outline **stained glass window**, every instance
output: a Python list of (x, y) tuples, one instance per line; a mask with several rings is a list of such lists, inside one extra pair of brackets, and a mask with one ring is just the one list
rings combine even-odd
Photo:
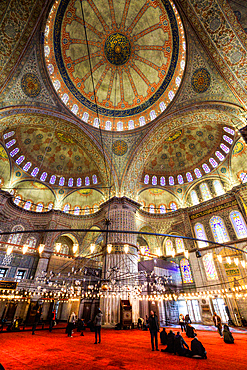
[(157, 176), (152, 176), (152, 185), (157, 185)]
[(197, 194), (195, 190), (192, 190), (190, 194), (191, 200), (193, 205), (195, 205), (199, 204), (199, 200)]
[(214, 158), (210, 158), (209, 161), (213, 168), (215, 168), (219, 165), (218, 164)]
[(166, 104), (164, 102), (160, 102), (159, 107), (160, 107), (160, 111), (163, 112), (166, 108)]
[(183, 184), (184, 183), (183, 176), (182, 175), (178, 175), (177, 178), (179, 184)]
[(145, 175), (144, 180), (144, 184), (148, 184), (149, 182), (149, 175)]
[(23, 155), (22, 155), (16, 160), (16, 164), (19, 165), (25, 160), (25, 156)]
[(197, 239), (201, 239), (197, 241), (198, 248), (203, 248), (207, 246), (208, 246), (208, 244), (207, 242), (199, 241), (202, 240), (207, 240), (207, 237), (204, 228), (203, 224), (197, 223), (194, 228), (196, 237)]
[(131, 120), (129, 121), (128, 122), (128, 128), (129, 130), (134, 129), (134, 122), (135, 121)]
[(15, 131), (11, 131), (3, 135), (3, 137), (5, 140), (9, 138), (15, 134)]
[(213, 260), (213, 256), (212, 253), (207, 253), (207, 254), (203, 256), (203, 262), (206, 274), (207, 280), (211, 281), (214, 280), (218, 279), (218, 278), (215, 265)]
[(160, 213), (162, 214), (166, 213), (166, 206), (162, 204), (161, 206), (160, 204)]
[(62, 210), (63, 212), (68, 213), (69, 213), (70, 209), (70, 204), (66, 203), (68, 204), (65, 204)]
[(30, 210), (32, 205), (31, 201), (26, 201), (26, 203), (24, 205), (24, 209), (26, 210)]
[(226, 229), (222, 219), (218, 216), (213, 216), (210, 220), (210, 224), (213, 234), (214, 238), (216, 242), (221, 243), (227, 242), (230, 240)]
[(176, 238), (175, 241), (176, 245), (176, 249), (177, 253), (180, 253), (184, 251), (185, 250), (184, 246), (184, 242), (182, 238)]
[(220, 146), (220, 147), (226, 154), (229, 153), (229, 149), (230, 150), (225, 144), (221, 143)]
[(238, 211), (232, 211), (230, 214), (230, 218), (232, 222), (234, 229), (239, 239), (247, 237), (247, 228), (244, 220), (240, 212)]
[(93, 184), (97, 184), (98, 183), (97, 176), (95, 175), (92, 176)]
[(172, 211), (176, 211), (178, 208), (176, 203), (175, 202), (171, 202), (169, 205), (169, 207)]
[(118, 123), (117, 121), (117, 131), (123, 131), (123, 122), (119, 121)]
[(167, 256), (171, 256), (174, 250), (173, 248), (173, 244), (171, 240), (169, 239), (167, 239), (165, 243), (165, 247), (166, 253)]
[(31, 162), (27, 162), (23, 167), (24, 172), (25, 171), (28, 171), (32, 165), (32, 163)]
[(175, 81), (175, 82), (177, 86), (178, 88), (181, 82), (181, 78), (178, 76)]
[(68, 186), (71, 187), (73, 187), (73, 178), (69, 178), (68, 182)]
[(42, 212), (44, 207), (43, 203), (38, 203), (35, 210), (37, 211), (35, 212)]
[(156, 118), (156, 113), (153, 109), (150, 113), (150, 117), (152, 121), (153, 120)]
[(174, 177), (173, 176), (169, 176), (169, 185), (172, 185), (170, 186), (174, 185)]
[(208, 200), (212, 198), (212, 196), (210, 192), (207, 184), (206, 183), (202, 183), (201, 185), (200, 183), (200, 189), (202, 197), (204, 201)]
[(93, 212), (97, 212), (99, 210), (99, 206), (97, 204), (93, 206)]
[(193, 283), (193, 280), (190, 266), (189, 261), (185, 258), (184, 258), (180, 260), (180, 266), (182, 277), (183, 283), (187, 284), (188, 283)]
[(233, 140), (229, 137), (227, 135), (223, 135), (223, 139), (231, 145), (233, 142)]
[(247, 173), (243, 172), (242, 173), (241, 172), (239, 176), (242, 183), (246, 183), (247, 181)]
[(105, 129), (107, 130), (111, 130), (112, 125), (111, 121), (106, 121), (105, 125)]
[(194, 171), (195, 174), (197, 178), (203, 177), (202, 176), (201, 172), (197, 167)]
[[(73, 104), (73, 105), (71, 109), (72, 113), (75, 113), (73, 114), (77, 115), (79, 108), (77, 104)], [(82, 119), (86, 122), (88, 122), (84, 120), (86, 119)]]
[(59, 181), (59, 186), (64, 186), (65, 180), (64, 176), (63, 178), (62, 176)]
[(85, 184), (86, 186), (90, 185), (90, 180), (88, 176), (86, 177), (85, 178)]
[(186, 177), (188, 181), (188, 182), (192, 182), (193, 180), (193, 178), (190, 172), (188, 172), (186, 173)]
[(99, 120), (100, 119), (96, 118), (94, 120), (93, 126), (99, 128)]
[(53, 184), (51, 185), (55, 184), (56, 180), (56, 176), (54, 175), (52, 175), (49, 182), (51, 183), (49, 184)]
[(21, 200), (22, 199), (20, 195), (19, 195), (15, 197), (14, 202), (17, 206), (20, 204)]
[(172, 101), (175, 95), (173, 91), (171, 89), (168, 94), (168, 96), (170, 100), (171, 101)]
[(69, 98), (68, 94), (65, 93), (65, 95), (64, 93), (61, 99), (64, 103), (65, 104), (67, 104), (68, 100), (69, 102)]
[[(8, 239), (8, 243), (17, 244), (19, 245), (21, 241), (22, 237), (22, 234), (20, 234), (14, 233), (16, 234), (11, 234)], [(16, 227), (15, 225), (11, 231), (14, 232), (20, 231), (24, 231), (24, 227), (21, 225), (16, 225)]]
[(79, 206), (75, 206), (74, 209), (74, 215), (80, 215), (80, 207)]
[(43, 172), (40, 178), (41, 181), (45, 181), (47, 177), (47, 173), (45, 172)]
[(215, 192), (217, 196), (223, 195), (225, 193), (221, 182), (218, 180), (214, 180), (213, 183), (213, 187), (214, 185)]
[(77, 187), (83, 186), (82, 185), (82, 179), (81, 178), (77, 178)]
[(226, 158), (224, 156), (221, 152), (217, 151), (216, 150), (215, 154), (220, 161), (222, 161)]
[(35, 248), (37, 240), (36, 242), (36, 238), (32, 237), (29, 237), (26, 242), (26, 243), (29, 247), (30, 248)]
[(233, 137), (235, 133), (233, 129), (226, 127), (222, 128), (224, 129), (224, 131), (232, 135)]
[(142, 126), (146, 124), (145, 120), (145, 116), (144, 118), (143, 116), (139, 118), (139, 122), (140, 126)]
[(10, 156), (13, 157), (19, 152), (19, 148), (16, 148), (10, 152)]
[(203, 169), (205, 173), (209, 173), (210, 171), (210, 169), (208, 165), (204, 163), (202, 166)]
[(48, 205), (47, 210), (48, 208), (48, 212), (49, 211), (53, 209), (53, 202), (50, 202)]
[(161, 186), (165, 186), (165, 178), (166, 177), (162, 176), (160, 178), (160, 184)]
[(36, 177), (39, 171), (39, 169), (40, 168), (36, 167), (32, 170), (31, 175), (31, 176)]
[(10, 141), (6, 143), (6, 147), (9, 148), (12, 146), (17, 142), (15, 141), (17, 140), (14, 139), (10, 140)]
[(155, 206), (152, 204), (150, 204), (149, 207), (149, 213), (155, 213)]
[(90, 208), (88, 206), (84, 208), (84, 213), (85, 215), (89, 215), (90, 213)]

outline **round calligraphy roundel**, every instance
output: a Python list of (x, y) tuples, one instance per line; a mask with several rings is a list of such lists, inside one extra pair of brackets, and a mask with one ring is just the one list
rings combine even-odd
[(174, 5), (171, 0), (128, 0), (124, 1), (114, 0), (109, 1), (89, 0), (80, 1), (74, 0), (57, 0), (52, 7), (46, 26), (44, 48), (46, 64), (54, 87), (62, 101), (71, 111), (85, 122), (104, 129), (122, 131), (142, 126), (159, 116), (167, 107), (174, 97), (182, 79), (185, 66), (185, 56), (186, 50), (184, 32), (180, 17)]

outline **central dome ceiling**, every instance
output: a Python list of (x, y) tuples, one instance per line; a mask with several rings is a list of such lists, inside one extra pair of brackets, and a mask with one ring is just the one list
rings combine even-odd
[(168, 0), (147, 1), (143, 0), (114, 0), (110, 1), (92, 0), (62, 0), (55, 2), (48, 19), (45, 35), (45, 55), (47, 67), (54, 87), (64, 104), (76, 115), (84, 121), (96, 127), (100, 127), (107, 130), (127, 130), (142, 126), (154, 119), (163, 112), (173, 99), (182, 79), (185, 65), (185, 40), (183, 28), (179, 15), (173, 3)]

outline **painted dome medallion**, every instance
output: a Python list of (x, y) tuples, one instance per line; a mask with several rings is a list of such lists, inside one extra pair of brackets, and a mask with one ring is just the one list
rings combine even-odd
[(46, 26), (44, 51), (47, 68), (54, 87), (62, 102), (76, 115), (83, 121), (96, 127), (100, 127), (107, 130), (127, 130), (142, 126), (159, 116), (166, 108), (173, 99), (179, 87), (184, 73), (186, 48), (182, 23), (174, 4), (169, 0), (111, 0), (106, 1), (98, 0), (61, 0), (55, 2), (50, 12)]

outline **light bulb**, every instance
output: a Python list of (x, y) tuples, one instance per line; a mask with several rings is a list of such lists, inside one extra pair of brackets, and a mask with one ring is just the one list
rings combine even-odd
[(40, 244), (38, 249), (40, 254), (44, 251), (45, 244), (44, 246), (44, 244)]
[(23, 246), (23, 254), (25, 254), (28, 250), (29, 245), (25, 244)]
[(112, 249), (112, 245), (111, 244), (107, 244), (107, 252), (110, 253), (111, 253)]
[(6, 254), (7, 252), (7, 255), (10, 255), (12, 253), (13, 247), (12, 246), (8, 246), (7, 250)]

